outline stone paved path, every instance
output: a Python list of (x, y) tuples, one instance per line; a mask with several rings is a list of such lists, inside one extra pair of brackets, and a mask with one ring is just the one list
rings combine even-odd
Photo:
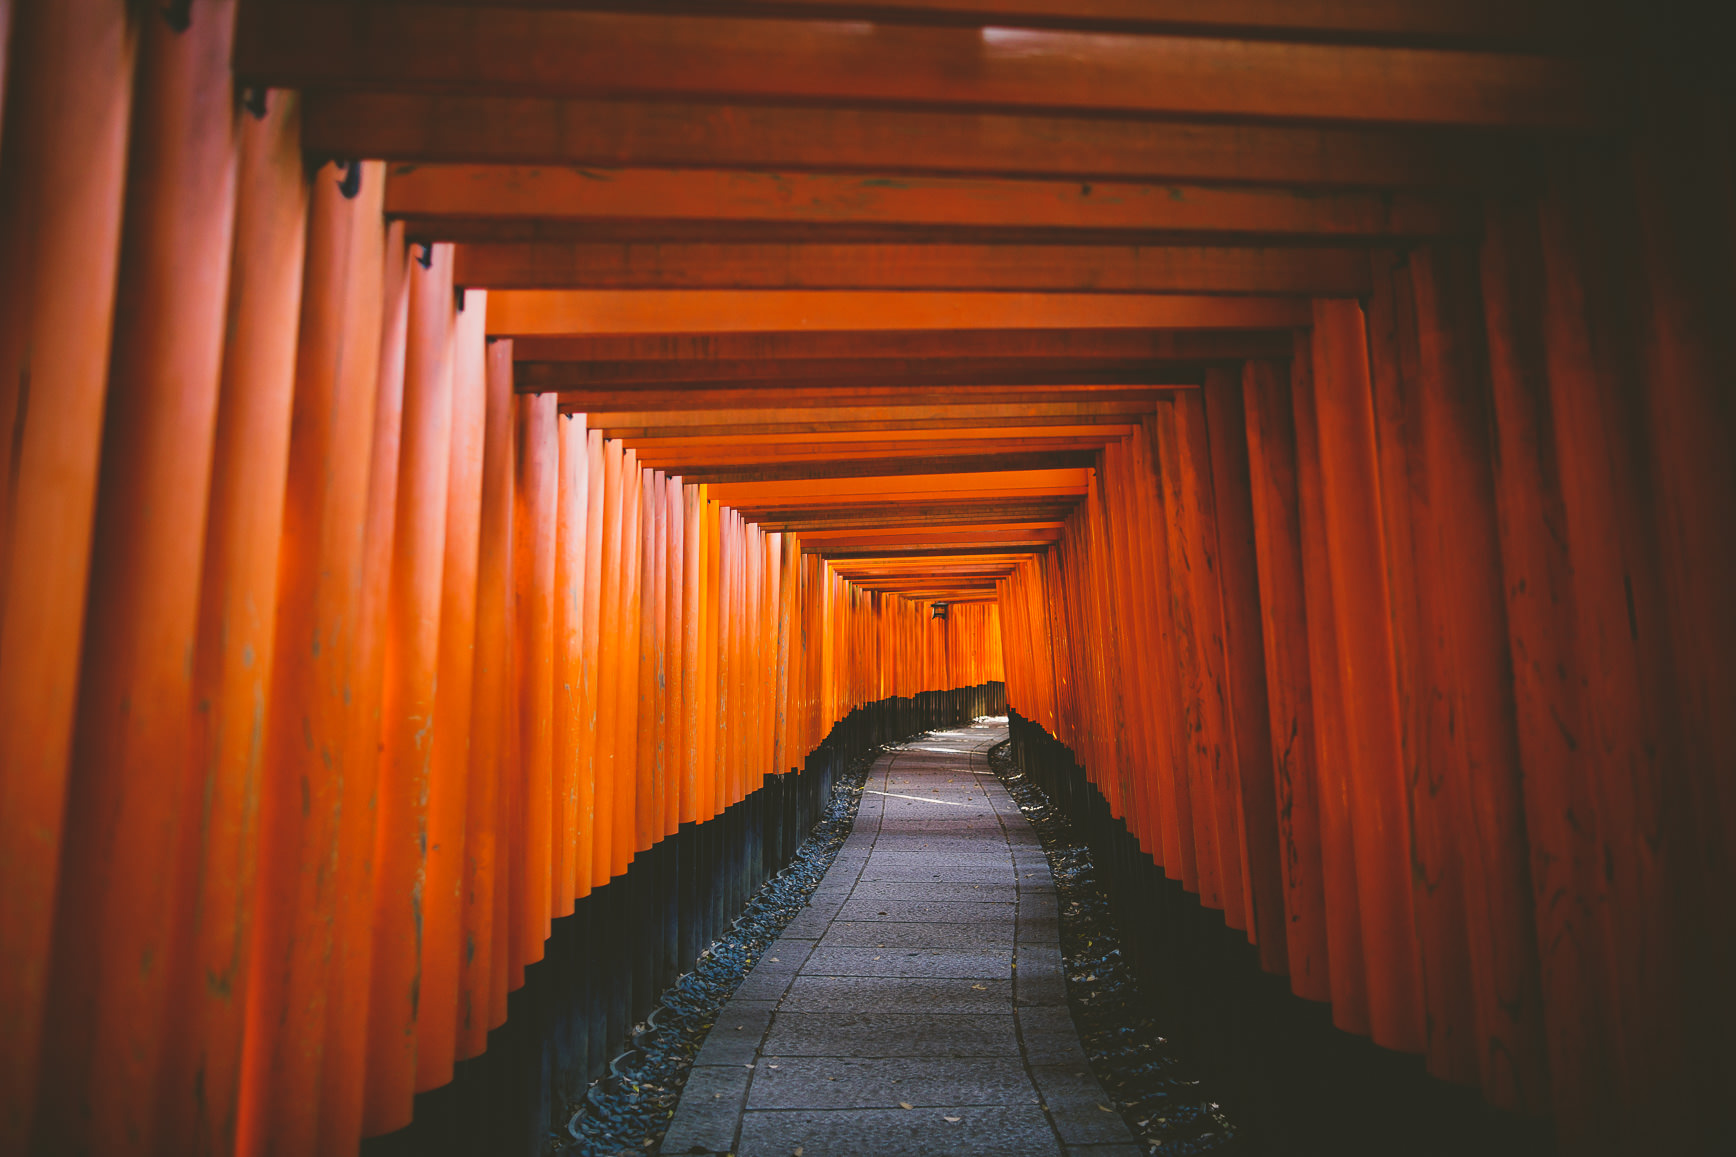
[(1024, 1157), (1028, 1155), (1134, 1157), (1142, 1152), (1090, 1073), (1065, 999), (1053, 880), (1035, 834), (989, 770), (985, 752), (1007, 735), (1005, 722), (983, 722), (920, 738), (880, 758), (870, 774), (854, 830), (807, 907), (766, 952), (720, 1015), (700, 1052), (661, 1153), (733, 1153), (740, 1157)]

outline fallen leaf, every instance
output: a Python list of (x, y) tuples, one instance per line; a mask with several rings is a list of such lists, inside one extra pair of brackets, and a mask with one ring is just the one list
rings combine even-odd
[(913, 1110), (913, 1105), (908, 1102), (899, 1102), (899, 1106), (903, 1109), (908, 1110)]
[(957, 1123), (961, 1121), (961, 1117), (951, 1116), (946, 1116), (942, 1119), (950, 1123)]
[(792, 1157), (803, 1157), (804, 1149), (800, 1146), (796, 1146), (792, 1152)]
[(974, 984), (970, 987), (974, 990), (982, 991), (986, 991), (986, 986), (982, 984)]
[(767, 1067), (774, 1070), (781, 1068), (780, 1065), (772, 1064)]
[(1104, 1105), (1099, 1104), (1096, 1108), (1107, 1113), (1113, 1113), (1114, 1110)]

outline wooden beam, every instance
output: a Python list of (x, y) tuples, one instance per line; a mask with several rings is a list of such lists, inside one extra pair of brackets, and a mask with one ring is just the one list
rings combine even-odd
[(603, 231), (599, 241), (612, 239), (621, 222), (729, 223), (821, 227), (915, 227), (955, 236), (960, 229), (989, 229), (1036, 236), (1069, 230), (1124, 235), (1222, 234), (1319, 237), (1419, 237), (1474, 234), (1480, 221), (1474, 201), (1455, 194), (1294, 191), (1290, 189), (994, 178), (754, 172), (750, 171), (401, 164), (391, 167), (386, 192), (386, 213), (404, 218), (410, 236), (434, 241), (477, 234), (442, 226), (477, 220), (587, 223)]
[(519, 392), (543, 392), (580, 389), (619, 390), (714, 390), (746, 387), (794, 389), (867, 388), (878, 386), (960, 385), (1058, 387), (1082, 385), (1151, 386), (1176, 382), (1191, 385), (1193, 375), (1171, 372), (1170, 366), (1192, 367), (1203, 362), (1077, 360), (1058, 358), (889, 359), (815, 359), (654, 362), (518, 362), (514, 381)]
[(950, 329), (801, 331), (593, 334), (522, 337), (514, 342), (514, 357), (520, 361), (715, 361), (721, 359), (757, 361), (800, 357), (846, 359), (902, 357), (1039, 358), (1195, 361), (1261, 357), (1289, 359), (1295, 340), (1288, 330), (1195, 331), (1110, 328), (1093, 326), (1046, 329)]
[(1307, 298), (956, 292), (904, 293), (889, 291), (763, 291), (744, 293), (715, 290), (632, 291), (550, 290), (505, 290), (488, 294), (488, 330), (491, 335), (518, 337), (589, 334), (827, 331), (850, 330), (1052, 329), (1073, 326), (1151, 329), (1281, 329), (1306, 327), (1312, 316)]
[(930, 473), (893, 477), (818, 479), (795, 482), (758, 482), (720, 483), (709, 488), (710, 496), (720, 503), (741, 509), (780, 506), (853, 505), (887, 500), (906, 501), (940, 493), (953, 497), (1023, 499), (1084, 495), (1087, 482), (1086, 468), (969, 473)]
[(699, 436), (680, 434), (632, 441), (642, 463), (651, 458), (693, 452), (779, 453), (788, 451), (836, 453), (840, 447), (854, 451), (908, 449), (915, 451), (947, 443), (990, 445), (1039, 437), (1046, 439), (1072, 439), (1084, 443), (1097, 444), (1132, 435), (1142, 428), (1136, 423), (1083, 423), (1075, 425), (1056, 425), (1034, 430), (1029, 427), (961, 424), (954, 427), (883, 431), (869, 441), (854, 433), (824, 432), (790, 432), (766, 434), (725, 433)]
[(1338, 188), (1476, 189), (1507, 182), (1528, 171), (1536, 147), (1523, 139), (1460, 130), (1139, 120), (1024, 114), (579, 98), (563, 99), (327, 89), (303, 94), (303, 143), (315, 155), (371, 157), (402, 161), (626, 167), (721, 168), (763, 171), (872, 172), (1151, 181), (1197, 181)]
[[(1549, 29), (1545, 8), (1534, 0), (1368, 0), (1346, 5), (1342, 0), (661, 0), (656, 11), (744, 15), (802, 15), (822, 18), (889, 22), (1164, 31), (1217, 32), (1270, 37), (1304, 35), (1312, 39), (1486, 43), (1514, 46), (1543, 44)], [(603, 10), (627, 7), (616, 0), (460, 0), (472, 6), (550, 7)]]
[(1154, 411), (1154, 401), (1012, 401), (996, 406), (973, 401), (911, 405), (859, 405), (855, 407), (754, 408), (750, 410), (647, 412), (643, 410), (588, 410), (586, 423), (610, 437), (654, 449), (659, 438), (733, 438), (747, 433), (789, 437), (793, 434), (868, 434), (880, 438), (905, 431), (955, 431), (972, 427), (1033, 427), (1033, 434), (1048, 426), (1120, 426)]
[(1262, 118), (1549, 128), (1585, 127), (1599, 112), (1591, 83), (1574, 62), (1524, 54), (1028, 29), (875, 25), (856, 22), (498, 8), (467, 8), (385, 2), (245, 5), (235, 60), (237, 76), (250, 83), (296, 88), (336, 86), (496, 92), (541, 96), (644, 95), (731, 97)]
[(953, 455), (900, 458), (838, 458), (788, 462), (775, 461), (738, 465), (697, 465), (679, 470), (666, 468), (689, 482), (705, 482), (716, 486), (848, 479), (861, 480), (866, 490), (882, 481), (911, 476), (929, 476), (941, 471), (953, 476), (1021, 471), (1042, 471), (1089, 468), (1095, 462), (1096, 450), (1065, 451), (1007, 452), (990, 455)]
[[(630, 405), (638, 412), (666, 414), (685, 412), (713, 414), (769, 407), (838, 407), (853, 408), (907, 404), (929, 406), (995, 399), (1030, 404), (1077, 402), (1080, 398), (1129, 403), (1149, 412), (1152, 403), (1179, 390), (1196, 388), (1197, 380), (1153, 386), (1064, 386), (1040, 387), (978, 384), (922, 385), (887, 385), (871, 388), (837, 387), (831, 384), (803, 383), (737, 389), (685, 388), (676, 390), (594, 387), (559, 391), (560, 407), (566, 413), (593, 413)], [(876, 429), (872, 422), (860, 429)]]
[(736, 506), (743, 515), (766, 530), (786, 530), (803, 533), (832, 530), (879, 530), (970, 525), (991, 521), (1003, 524), (1049, 525), (1066, 518), (1078, 501), (1073, 495), (1043, 499), (987, 499), (910, 502), (865, 501), (854, 505), (769, 508)]
[(888, 431), (955, 429), (976, 425), (1003, 427), (1100, 424), (1121, 425), (1153, 411), (1154, 400), (1103, 400), (1087, 397), (1070, 401), (1043, 401), (967, 402), (784, 408), (772, 406), (711, 412), (691, 411), (596, 410), (587, 412), (588, 425), (601, 429), (606, 437), (625, 439), (642, 446), (645, 439), (667, 436), (711, 437), (740, 434), (777, 435), (860, 431), (882, 436)]
[(1079, 292), (1190, 292), (1364, 296), (1370, 291), (1370, 265), (1366, 250), (1309, 246), (1150, 246), (975, 244), (679, 243), (616, 244), (598, 243), (468, 243), (458, 247), (455, 278), (463, 285), (502, 289), (606, 288), (611, 289), (983, 289)]

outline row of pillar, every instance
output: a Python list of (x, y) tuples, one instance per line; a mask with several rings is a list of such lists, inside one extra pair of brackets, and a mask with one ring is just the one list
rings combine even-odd
[(1553, 1118), (1563, 1147), (1581, 1153), (1644, 1147), (1694, 1152), (1732, 1136), (1729, 1103), (1736, 935), (1729, 833), (1736, 830), (1736, 685), (1727, 659), (1736, 640), (1736, 471), (1731, 304), (1736, 298), (1727, 116), (1687, 107), (1640, 144), (1582, 143), (1552, 154), (1532, 195), (1488, 203), (1483, 241), (1376, 254), (1371, 298), (1319, 301), (1291, 360), (1211, 370), (1199, 391), (1177, 392), (1139, 434), (1105, 450), (1090, 493), (1054, 550), (1001, 582), (1009, 703), (1069, 747), (1145, 854), (1257, 946), (1262, 965), (1307, 1000), (1329, 1002), (1335, 1026), (1423, 1058), (1433, 1076), (1478, 1087), (1494, 1106)]
[(482, 1052), (557, 919), (684, 824), (704, 824), (819, 747), (833, 726), (869, 699), (939, 691), (945, 637), (923, 604), (855, 589), (790, 535), (767, 534), (540, 397), (513, 394), (511, 344), (486, 340), (486, 294), (453, 292), (451, 248), (411, 244), (383, 219), (383, 164), (306, 164), (295, 93), (233, 92), (229, 64), (234, 4), (213, 0), (192, 24), (107, 3), (30, 4), (14, 12), (0, 180), (0, 678), (0, 1152), (341, 1153), (410, 1121), (414, 1095), (451, 1079), (455, 1062)]

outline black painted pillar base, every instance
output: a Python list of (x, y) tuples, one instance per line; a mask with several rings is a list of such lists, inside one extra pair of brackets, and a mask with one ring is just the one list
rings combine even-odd
[(837, 724), (799, 770), (767, 776), (763, 786), (706, 823), (683, 823), (675, 834), (636, 856), (625, 873), (576, 903), (573, 914), (554, 920), (543, 959), (527, 967), (525, 985), (508, 996), (508, 1021), (490, 1034), (484, 1054), (458, 1064), (452, 1083), (416, 1096), (413, 1123), (401, 1131), (363, 1141), (363, 1157), (541, 1157), (554, 1134), (564, 1134), (569, 1113), (589, 1085), (630, 1043), (630, 1032), (653, 1010), (662, 991), (722, 933), (760, 885), (787, 864), (822, 814), (842, 771), (871, 748), (927, 730), (958, 725), (977, 715), (1004, 712), (1004, 686), (993, 682), (982, 687), (885, 700), (858, 708)]

